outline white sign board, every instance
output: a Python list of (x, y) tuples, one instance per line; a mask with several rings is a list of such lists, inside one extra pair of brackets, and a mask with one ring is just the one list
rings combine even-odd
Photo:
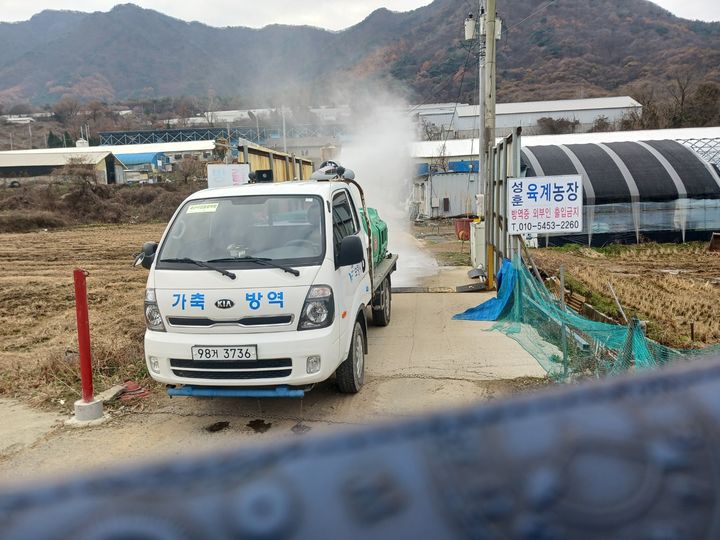
[(210, 164), (207, 166), (208, 184), (208, 188), (230, 187), (249, 183), (249, 177), (250, 169), (248, 164)]
[(582, 213), (583, 205), (582, 180), (580, 175), (539, 177), (507, 178), (507, 203), (508, 233), (513, 234), (561, 234), (582, 232)]

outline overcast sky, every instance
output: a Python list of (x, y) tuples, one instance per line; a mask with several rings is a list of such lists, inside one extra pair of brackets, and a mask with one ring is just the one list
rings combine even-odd
[[(376, 8), (383, 7), (397, 11), (407, 11), (430, 3), (430, 0), (227, 0), (135, 0), (133, 3), (185, 20), (196, 20), (214, 26), (240, 26), (261, 27), (272, 23), (295, 24), (306, 24), (336, 30), (348, 27), (360, 21)], [(116, 0), (0, 0), (0, 21), (17, 21), (29, 19), (33, 14), (46, 9), (62, 9), (82, 11), (107, 11), (120, 2)], [(720, 0), (653, 0), (658, 4), (681, 17), (711, 21), (720, 21)], [(498, 8), (501, 13), (505, 0), (498, 0)], [(470, 4), (475, 4), (477, 0), (465, 0)]]

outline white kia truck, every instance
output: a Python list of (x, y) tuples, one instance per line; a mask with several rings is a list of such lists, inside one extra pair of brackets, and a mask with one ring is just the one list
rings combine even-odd
[(301, 396), (315, 384), (335, 375), (340, 392), (357, 393), (363, 384), (367, 349), (367, 314), (378, 325), (388, 325), (391, 313), (391, 274), (396, 268), (398, 256), (379, 251), (387, 242), (387, 229), (374, 211), (364, 206), (364, 196), (351, 171), (331, 163), (319, 175), (326, 180), (252, 184), (199, 191), (186, 199), (175, 212), (159, 243), (147, 242), (135, 263), (150, 269), (145, 294), (145, 359), (151, 377), (167, 385), (169, 395), (224, 396)]

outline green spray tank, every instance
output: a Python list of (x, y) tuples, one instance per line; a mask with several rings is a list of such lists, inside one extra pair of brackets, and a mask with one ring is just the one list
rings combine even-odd
[[(365, 209), (360, 209), (361, 219), (364, 231), (372, 240), (372, 253), (374, 265), (378, 265), (387, 255), (388, 239), (388, 228), (386, 222), (380, 218), (376, 209), (367, 207), (367, 218), (366, 220)], [(368, 234), (368, 222), (372, 232)]]
[(396, 270), (397, 256), (388, 254), (388, 228), (386, 222), (380, 218), (376, 209), (367, 207), (365, 203), (364, 192), (360, 184), (356, 182), (354, 172), (339, 165), (332, 161), (325, 161), (311, 176), (311, 180), (323, 181), (338, 180), (347, 182), (356, 186), (360, 193), (363, 207), (359, 209), (362, 226), (365, 233), (370, 239), (371, 245), (368, 250), (368, 256), (372, 255), (372, 267), (378, 272), (371, 272), (372, 287), (374, 291), (392, 271)]

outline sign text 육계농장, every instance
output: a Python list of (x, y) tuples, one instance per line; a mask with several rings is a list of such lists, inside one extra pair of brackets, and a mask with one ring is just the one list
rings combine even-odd
[(582, 213), (583, 205), (582, 180), (580, 175), (567, 175), (561, 176), (514, 178), (507, 178), (507, 206), (508, 230), (510, 234), (561, 234), (582, 232)]

